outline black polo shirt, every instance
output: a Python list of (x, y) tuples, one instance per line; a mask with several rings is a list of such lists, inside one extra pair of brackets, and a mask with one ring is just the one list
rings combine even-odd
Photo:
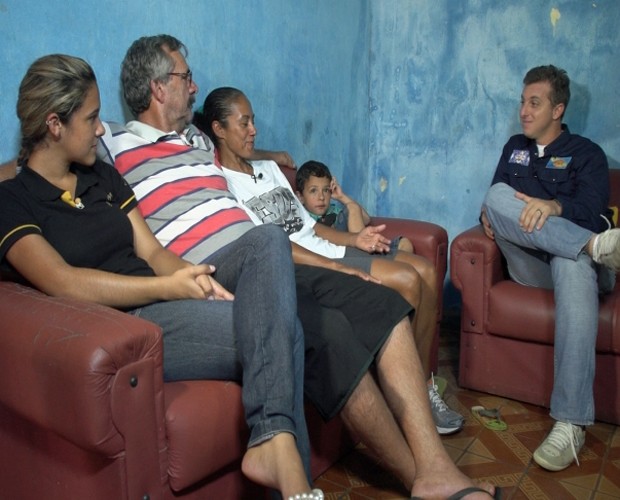
[(53, 185), (25, 165), (14, 179), (0, 183), (0, 264), (3, 271), (13, 271), (5, 258), (8, 250), (17, 240), (28, 234), (41, 234), (71, 266), (97, 269), (125, 275), (151, 276), (155, 274), (145, 261), (136, 256), (134, 251), (133, 230), (127, 214), (138, 205), (135, 195), (120, 174), (111, 166), (98, 160), (91, 168), (74, 164), (69, 169), (77, 175), (76, 200), (81, 201), (76, 205), (62, 199), (64, 191)]

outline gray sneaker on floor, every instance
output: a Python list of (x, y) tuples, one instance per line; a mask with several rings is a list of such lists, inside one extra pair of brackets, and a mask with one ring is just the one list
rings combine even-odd
[(547, 470), (554, 471), (560, 471), (570, 466), (574, 460), (579, 465), (577, 456), (585, 442), (585, 431), (579, 426), (568, 423), (557, 421), (551, 431), (543, 442), (534, 453), (533, 457), (536, 463)]
[(437, 432), (441, 435), (445, 435), (454, 433), (462, 429), (464, 421), (464, 417), (458, 413), (450, 409), (438, 393), (438, 387), (434, 384), (434, 380), (432, 380), (431, 386), (428, 387), (428, 391), (430, 402), (432, 415), (436, 426)]

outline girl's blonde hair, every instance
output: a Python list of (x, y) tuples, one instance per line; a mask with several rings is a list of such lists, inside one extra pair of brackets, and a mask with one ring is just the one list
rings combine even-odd
[(89, 90), (96, 81), (95, 75), (89, 64), (82, 59), (68, 55), (52, 54), (37, 59), (29, 68), (20, 85), (16, 110), (20, 121), (21, 137), (21, 147), (18, 159), (20, 165), (26, 162), (36, 146), (44, 140), (48, 129), (45, 118), (51, 113), (56, 113), (62, 123), (67, 123), (74, 112), (82, 106)]

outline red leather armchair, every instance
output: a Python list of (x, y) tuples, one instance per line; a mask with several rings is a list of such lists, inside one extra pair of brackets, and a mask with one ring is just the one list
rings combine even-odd
[[(519, 285), (508, 278), (500, 251), (495, 243), (484, 235), (481, 226), (475, 226), (457, 236), (452, 243), (450, 251), (451, 278), (462, 297), (459, 386), (548, 407), (553, 381), (554, 301), (551, 291)], [(612, 293), (601, 298), (600, 304), (594, 393), (597, 420), (620, 424), (620, 284)], [(610, 174), (611, 186), (611, 205), (620, 206), (620, 170), (612, 170)]]
[[(156, 325), (110, 308), (79, 301), (49, 297), (35, 290), (7, 281), (0, 281), (0, 481), (3, 498), (61, 500), (72, 498), (102, 499), (241, 499), (262, 497), (266, 492), (244, 478), (239, 468), (248, 433), (244, 420), (239, 385), (230, 382), (200, 381), (164, 383), (162, 377), (162, 333)], [(307, 417), (312, 446), (312, 474), (317, 477), (354, 445), (338, 417), (324, 423), (313, 407), (308, 404)], [(446, 268), (447, 235), (443, 229), (432, 224), (401, 219), (390, 221), (390, 230), (410, 237), (419, 253), (437, 263), (442, 283)], [(0, 180), (14, 175), (14, 163), (0, 168)]]

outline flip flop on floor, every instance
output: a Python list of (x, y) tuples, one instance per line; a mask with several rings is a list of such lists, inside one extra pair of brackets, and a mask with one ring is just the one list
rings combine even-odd
[[(495, 500), (501, 500), (501, 488), (495, 486), (495, 493), (496, 494), (492, 495), (487, 491), (481, 488), (473, 486), (475, 487), (471, 487), (465, 488), (457, 492), (450, 496), (447, 500), (459, 500), (463, 499), (467, 496), (474, 493), (485, 493)], [(411, 500), (424, 500), (420, 497), (411, 497)]]
[(471, 411), (475, 418), (487, 428), (496, 431), (505, 431), (508, 427), (507, 423), (502, 418), (500, 412), (500, 408), (491, 409), (487, 409), (482, 406), (472, 406)]

